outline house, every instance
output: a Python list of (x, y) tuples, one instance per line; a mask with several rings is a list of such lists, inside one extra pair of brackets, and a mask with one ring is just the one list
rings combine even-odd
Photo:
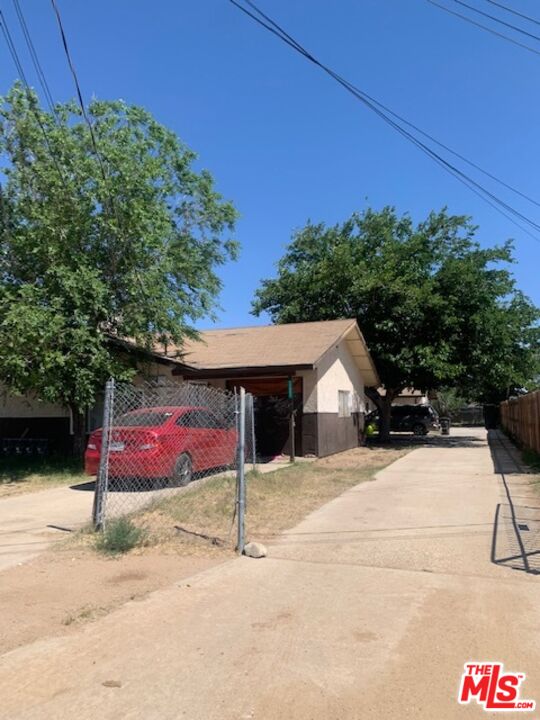
[[(180, 347), (157, 348), (143, 358), (135, 383), (148, 378), (158, 381), (188, 381), (230, 390), (243, 386), (254, 398), (258, 454), (269, 457), (289, 453), (291, 449), (291, 413), (294, 418), (295, 451), (297, 455), (323, 456), (357, 446), (363, 439), (364, 417), (367, 408), (364, 387), (379, 386), (379, 379), (367, 346), (356, 320), (340, 320), (202, 331), (197, 341), (187, 341)], [(61, 447), (69, 438), (71, 423), (69, 410), (60, 406), (41, 403), (29, 397), (19, 398), (0, 393), (0, 437), (48, 438), (52, 446)], [(89, 430), (100, 425), (101, 407), (99, 402), (89, 413)], [(142, 354), (133, 344), (125, 341), (117, 341), (127, 352)]]
[(379, 386), (379, 378), (363, 336), (355, 320), (339, 320), (249, 327), (204, 331), (199, 340), (186, 342), (181, 350), (184, 367), (173, 370), (173, 376), (194, 382), (202, 382), (229, 390), (242, 386), (255, 397), (258, 454), (269, 456), (290, 453), (290, 416), (293, 409), (295, 421), (295, 448), (298, 455), (324, 456), (357, 446), (362, 440), (366, 407), (365, 387)]
[(424, 405), (429, 403), (429, 397), (428, 393), (410, 388), (405, 388), (393, 401), (392, 405)]
[[(73, 431), (73, 419), (69, 408), (62, 405), (41, 401), (32, 394), (16, 395), (9, 392), (7, 388), (0, 383), (0, 453), (12, 454), (12, 450), (33, 453), (36, 439), (41, 440), (47, 450), (53, 452), (63, 452), (70, 450)], [(157, 353), (140, 352), (129, 343), (119, 343), (132, 357), (134, 364), (140, 368), (134, 380), (135, 384), (145, 379), (164, 379), (175, 380), (171, 371), (179, 365), (179, 361)], [(102, 393), (98, 393), (97, 403), (87, 411), (87, 429), (92, 430), (101, 425), (103, 410)]]
[[(422, 405), (429, 404), (431, 399), (431, 394), (412, 388), (405, 388), (392, 402), (392, 406), (401, 405)], [(375, 403), (371, 399), (368, 403), (368, 410), (372, 411), (377, 409)], [(384, 387), (379, 387), (378, 390), (379, 394), (384, 397), (386, 391)]]

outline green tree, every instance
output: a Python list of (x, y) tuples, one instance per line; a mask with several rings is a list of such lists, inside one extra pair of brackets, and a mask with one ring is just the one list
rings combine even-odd
[(405, 387), (427, 390), (449, 385), (462, 386), (465, 395), (485, 399), (533, 376), (538, 344), (538, 310), (515, 286), (514, 280), (506, 265), (512, 261), (512, 243), (485, 249), (474, 240), (475, 228), (467, 217), (449, 215), (444, 209), (416, 225), (408, 215), (399, 217), (393, 208), (387, 207), (379, 212), (369, 210), (333, 227), (311, 223), (296, 233), (279, 264), (277, 278), (263, 280), (253, 303), (253, 313), (268, 312), (275, 323), (281, 323), (355, 317), (365, 336), (386, 392), (382, 397), (375, 387), (366, 392), (379, 408), (382, 436), (388, 436), (391, 403)]
[(458, 413), (461, 409), (467, 405), (468, 399), (460, 393), (459, 389), (455, 388), (439, 388), (437, 391), (437, 395), (432, 404), (440, 416), (452, 416)]
[(0, 101), (0, 155), (4, 160), (4, 179), (0, 194), (0, 378), (14, 392), (34, 391), (39, 398), (71, 407), (75, 421), (77, 453), (82, 449), (84, 413), (108, 375), (126, 379), (134, 372), (109, 337), (130, 338), (143, 348), (152, 348), (156, 342), (177, 342), (194, 333), (191, 322), (212, 312), (220, 285), (215, 268), (237, 254), (237, 244), (230, 237), (236, 218), (235, 208), (215, 191), (211, 174), (192, 168), (196, 155), (144, 110), (121, 102), (92, 101), (88, 110), (98, 150), (96, 154), (89, 129), (75, 102), (57, 106), (57, 119), (39, 108), (36, 96), (16, 85)]

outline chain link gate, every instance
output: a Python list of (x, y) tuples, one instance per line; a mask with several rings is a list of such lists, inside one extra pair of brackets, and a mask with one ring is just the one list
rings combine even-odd
[[(183, 530), (177, 523), (189, 516), (193, 503), (191, 490), (211, 481), (217, 489), (216, 495), (223, 506), (223, 516), (232, 528), (233, 517), (237, 523), (237, 548), (241, 553), (244, 547), (245, 461), (255, 464), (253, 399), (242, 390), (234, 393), (195, 383), (143, 383), (138, 385), (116, 384), (112, 379), (106, 386), (102, 427), (90, 435), (86, 455), (87, 471), (97, 474), (93, 510), (93, 524), (96, 529), (102, 529), (113, 519), (128, 515), (139, 526), (146, 528), (156, 535), (172, 529)], [(208, 528), (208, 535), (219, 530), (222, 536), (225, 528)]]

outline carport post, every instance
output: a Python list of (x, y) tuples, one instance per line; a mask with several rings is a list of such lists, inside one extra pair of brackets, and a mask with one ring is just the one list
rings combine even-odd
[(113, 378), (106, 383), (105, 392), (102, 427), (102, 437), (99, 466), (95, 484), (95, 488), (92, 515), (92, 520), (95, 531), (103, 528), (104, 516), (105, 499), (108, 487), (108, 463), (110, 436), (113, 412), (114, 394), (115, 384)]
[(245, 389), (241, 386), (239, 396), (239, 402), (237, 418), (238, 437), (237, 468), (237, 515), (238, 519), (237, 534), (237, 552), (242, 555), (245, 544), (245, 529), (244, 525), (245, 503), (245, 416), (246, 400)]
[(293, 378), (289, 376), (288, 381), (288, 397), (290, 401), (290, 414), (289, 431), (290, 453), (290, 462), (293, 463), (295, 462), (295, 421), (294, 398), (294, 391)]

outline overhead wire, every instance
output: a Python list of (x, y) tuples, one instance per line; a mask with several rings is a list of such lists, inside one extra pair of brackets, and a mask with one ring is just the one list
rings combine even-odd
[[(324, 71), (409, 141), (504, 216), (537, 241), (540, 242), (540, 238), (521, 225), (515, 218), (519, 218), (535, 230), (540, 230), (540, 225), (506, 203), (446, 160), (432, 149), (393, 120), (382, 110), (383, 106), (330, 68), (323, 64), (309, 52), (277, 23), (256, 6), (252, 0), (244, 0), (247, 5), (254, 10), (258, 17), (236, 0), (228, 0), (236, 7)], [(393, 115), (412, 127), (417, 127), (390, 111)], [(519, 194), (537, 204), (537, 202), (518, 191)], [(421, 131), (425, 136), (429, 136)]]
[(25, 72), (3, 12), (0, 9), (0, 27), (9, 51), (20, 78), (25, 88), (28, 104), (30, 109), (34, 115), (42, 133), (49, 153), (63, 185), (67, 192), (70, 192), (67, 183), (64, 173), (58, 161), (45, 126), (38, 110), (34, 105), (30, 87)]
[(52, 5), (55, 13), (62, 41), (64, 51), (73, 79), (77, 95), (78, 101), (82, 114), (84, 120), (89, 129), (92, 146), (97, 159), (105, 185), (107, 180), (104, 163), (97, 146), (96, 138), (93, 126), (87, 113), (78, 78), (70, 52), (59, 9), (55, 0), (51, 0)]
[[(504, 181), (439, 140), (432, 135), (394, 111), (386, 105), (382, 103), (367, 93), (343, 78), (339, 75), (340, 80), (348, 83), (357, 93), (361, 94), (384, 111), (388, 113), (397, 119), (421, 134), (425, 137), (463, 161), (507, 189), (540, 208), (540, 202), (515, 187)], [(283, 28), (276, 23), (276, 27), (279, 27), (280, 31), (294, 47), (298, 51), (305, 55), (307, 51), (288, 34), (287, 34)], [(246, 3), (255, 9), (256, 7), (251, 0), (245, 0)], [(259, 10), (260, 13), (267, 21), (272, 22), (269, 17)]]
[(44, 72), (42, 67), (21, 7), (19, 0), (13, 0), (13, 4), (22, 30), (29, 53), (44, 94), (47, 103), (52, 114), (56, 117), (55, 104)]
[(0, 25), (9, 51), (11, 55), (21, 80), (26, 87), (29, 87), (27, 79), (21, 62), (19, 57), (2, 10), (0, 10)]
[(463, 0), (453, 0), (453, 2), (495, 22), (506, 27), (526, 36), (537, 41), (540, 41), (540, 37), (520, 27), (499, 18), (476, 7), (469, 4)]
[(529, 21), (539, 26), (540, 26), (540, 20), (527, 15), (501, 3), (496, 0), (485, 0), (485, 1), (506, 11), (512, 14), (521, 18)]
[[(56, 0), (50, 0), (57, 20), (65, 56), (75, 85), (78, 100), (81, 110), (83, 118), (89, 129), (91, 139), (92, 147), (97, 158), (104, 184), (104, 193), (106, 200), (105, 205), (108, 205), (108, 209), (116, 221), (117, 233), (122, 225), (121, 219), (114, 196), (109, 193), (107, 175), (102, 155), (99, 150), (96, 137), (93, 126), (86, 109), (77, 73), (72, 58), (63, 24), (61, 14), (58, 6)], [(136, 269), (135, 274), (137, 281), (144, 296), (148, 299), (149, 295), (140, 275)], [(115, 256), (111, 250), (111, 257)]]
[(445, 12), (456, 17), (493, 35), (523, 49), (540, 56), (540, 51), (524, 43), (520, 42), (509, 36), (499, 32), (481, 23), (480, 23), (465, 15), (449, 8), (433, 0), (427, 0), (427, 2)]

